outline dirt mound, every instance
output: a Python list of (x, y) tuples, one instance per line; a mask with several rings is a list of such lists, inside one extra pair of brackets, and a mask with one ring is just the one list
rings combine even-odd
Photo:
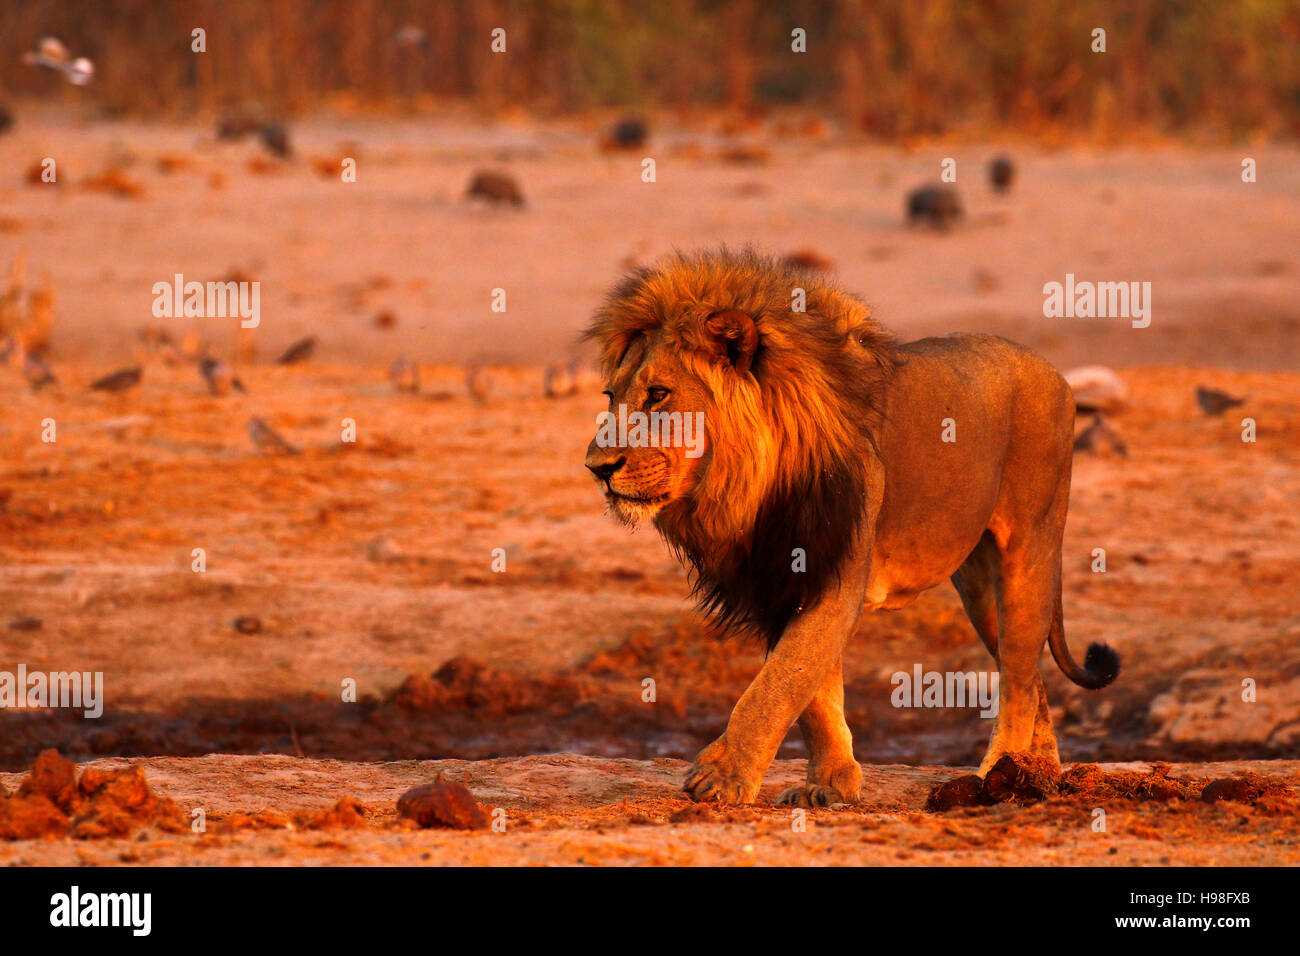
[(0, 838), (9, 840), (69, 836), (80, 838), (120, 837), (147, 826), (170, 832), (180, 832), (186, 829), (184, 814), (172, 800), (155, 795), (150, 789), (140, 766), (111, 771), (88, 767), (77, 779), (75, 765), (53, 749), (40, 754), (16, 793), (0, 799)]
[(970, 774), (934, 786), (925, 805), (927, 810), (941, 812), (961, 806), (988, 806), (1000, 803), (1024, 804), (1054, 799), (1092, 805), (1102, 801), (1164, 802), (1178, 800), (1211, 803), (1226, 801), (1248, 804), (1265, 812), (1300, 813), (1300, 800), (1289, 786), (1253, 774), (1213, 780), (1170, 777), (1171, 766), (1157, 763), (1148, 771), (1104, 771), (1092, 764), (1078, 764), (1062, 773), (1047, 759), (1025, 754), (1003, 756), (982, 779)]

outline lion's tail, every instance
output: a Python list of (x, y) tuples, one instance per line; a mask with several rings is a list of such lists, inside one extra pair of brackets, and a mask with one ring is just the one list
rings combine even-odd
[(1064, 634), (1061, 601), (1057, 599), (1048, 640), (1052, 655), (1062, 672), (1073, 682), (1086, 689), (1100, 689), (1112, 683), (1120, 671), (1120, 658), (1117, 652), (1104, 643), (1092, 643), (1087, 650), (1084, 664), (1081, 668), (1071, 656)]

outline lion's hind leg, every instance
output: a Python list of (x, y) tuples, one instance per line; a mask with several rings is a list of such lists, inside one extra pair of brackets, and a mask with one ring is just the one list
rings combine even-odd
[[(952, 578), (968, 617), (980, 638), (995, 659), (999, 659), (999, 593), (1003, 587), (1002, 555), (991, 532), (987, 532)], [(1059, 754), (1044, 686), (1036, 665), (1037, 655), (1035, 650), (1030, 695), (1034, 700), (1032, 732), (1029, 739), (1028, 752), (1046, 757), (1059, 765)], [(1006, 742), (1009, 736), (1000, 731), (1000, 717), (994, 717), (988, 753), (980, 769), (981, 774), (985, 773), (1002, 754), (1008, 752)], [(1012, 640), (1011, 653), (1021, 657), (1025, 655), (1018, 636)], [(1055, 613), (1059, 615), (1060, 585), (1058, 576), (1055, 586)], [(1002, 679), (999, 683), (999, 715), (1001, 711)], [(1042, 640), (1038, 640), (1037, 647), (1041, 651)]]
[(780, 794), (776, 803), (807, 807), (825, 807), (841, 803), (855, 803), (860, 798), (862, 774), (860, 766), (853, 757), (851, 733), (844, 716), (842, 662), (839, 660), (797, 722), (809, 753), (806, 786), (789, 788)]

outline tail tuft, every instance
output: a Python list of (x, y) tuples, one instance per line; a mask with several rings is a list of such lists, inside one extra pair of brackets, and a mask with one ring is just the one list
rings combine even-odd
[(1112, 683), (1119, 674), (1121, 663), (1118, 653), (1106, 644), (1093, 643), (1087, 648), (1084, 664), (1084, 669), (1092, 679), (1091, 686), (1098, 689)]

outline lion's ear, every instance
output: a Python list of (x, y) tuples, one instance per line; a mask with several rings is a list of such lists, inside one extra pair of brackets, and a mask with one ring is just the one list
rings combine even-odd
[(705, 327), (712, 339), (718, 356), (724, 358), (740, 372), (748, 371), (752, 364), (758, 345), (759, 336), (756, 326), (751, 316), (738, 310), (729, 310), (710, 314), (705, 323)]

